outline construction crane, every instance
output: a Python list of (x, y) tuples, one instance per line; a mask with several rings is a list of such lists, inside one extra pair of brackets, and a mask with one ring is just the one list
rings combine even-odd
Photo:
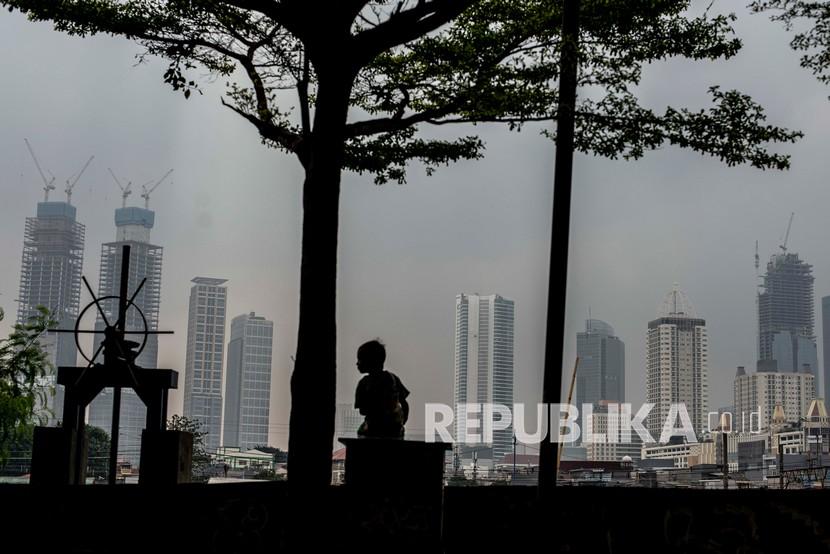
[(123, 186), (114, 173), (109, 167), (108, 170), (119, 187), (122, 192), (122, 208), (126, 208), (126, 202), (128, 197), (132, 192), (131, 188), (132, 182), (128, 181), (126, 186)]
[(37, 158), (27, 138), (23, 138), (26, 144), (32, 158), (45, 185), (43, 190), (45, 191), (44, 202), (48, 202), (49, 192), (57, 187), (54, 186), (55, 176), (50, 173), (52, 177), (49, 181), (45, 176)]
[(145, 201), (145, 209), (149, 209), (149, 202), (151, 193), (174, 171), (171, 169), (163, 175), (152, 187), (148, 189), (146, 185), (142, 185), (142, 192), (141, 196)]
[(74, 187), (85, 171), (94, 158), (94, 155), (88, 159), (86, 163), (82, 168), (76, 175), (78, 176), (73, 179), (74, 175), (69, 177), (66, 181), (66, 186), (65, 191), (67, 199), (67, 203), (71, 205), (71, 199), (72, 191)]
[(782, 243), (779, 247), (782, 251), (785, 255), (787, 251), (787, 244), (794, 216), (794, 212), (791, 212), (785, 235)]

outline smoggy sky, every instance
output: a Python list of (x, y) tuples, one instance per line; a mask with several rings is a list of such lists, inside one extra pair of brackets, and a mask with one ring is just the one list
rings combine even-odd
[[(276, 321), (272, 389), (271, 443), (286, 446), (289, 408), (288, 382), (296, 340), (302, 172), (294, 158), (262, 146), (253, 127), (220, 105), (221, 81), (187, 100), (162, 83), (163, 62), (155, 60), (136, 66), (137, 45), (110, 37), (71, 38), (6, 11), (0, 13), (0, 258), (0, 304), (9, 314), (0, 332), (6, 332), (16, 310), (24, 222), (42, 198), (42, 184), (22, 139), (29, 138), (42, 162), (63, 182), (93, 154), (96, 158), (72, 194), (79, 220), (86, 225), (85, 274), (96, 287), (101, 242), (115, 240), (113, 210), (121, 205), (120, 194), (106, 167), (139, 185), (175, 167), (174, 175), (152, 195), (150, 207), (157, 212), (152, 241), (165, 247), (160, 328), (176, 330), (174, 337), (160, 337), (160, 366), (183, 370), (190, 279), (197, 275), (229, 279), (229, 318), (252, 310)], [(583, 328), (589, 305), (593, 316), (611, 323), (627, 346), (627, 400), (638, 403), (645, 400), (645, 337), (648, 320), (655, 318), (664, 295), (676, 280), (708, 325), (710, 340), (710, 407), (731, 405), (735, 365), (754, 367), (756, 339), (754, 246), (758, 239), (763, 264), (778, 247), (791, 211), (796, 213), (788, 247), (814, 265), (816, 300), (830, 292), (828, 153), (830, 149), (830, 91), (798, 66), (798, 55), (787, 49), (788, 36), (779, 26), (730, 4), (740, 14), (736, 28), (745, 45), (738, 57), (720, 63), (673, 61), (648, 67), (639, 90), (644, 103), (661, 111), (666, 105), (705, 108), (710, 84), (746, 91), (767, 108), (770, 123), (804, 130), (805, 139), (783, 148), (792, 155), (793, 169), (784, 173), (746, 167), (730, 168), (713, 159), (667, 146), (634, 163), (576, 155), (565, 355), (566, 385), (575, 355), (575, 333)], [(459, 292), (497, 293), (515, 300), (515, 400), (532, 403), (540, 400), (554, 148), (533, 125), (518, 133), (487, 124), (474, 129), (487, 141), (486, 159), (439, 169), (432, 178), (413, 165), (407, 185), (374, 185), (370, 177), (345, 173), (341, 208), (338, 307), (339, 339), (338, 393), (340, 402), (351, 402), (358, 377), (353, 355), (360, 342), (379, 336), (390, 350), (387, 367), (399, 374), (413, 394), (412, 434), (423, 428), (423, 403), (452, 400), (454, 299)], [(469, 134), (473, 128), (445, 128), (430, 133)], [(182, 391), (172, 397), (172, 411), (181, 412)], [(135, 192), (128, 205), (143, 203)], [(63, 198), (60, 185), (51, 198)]]

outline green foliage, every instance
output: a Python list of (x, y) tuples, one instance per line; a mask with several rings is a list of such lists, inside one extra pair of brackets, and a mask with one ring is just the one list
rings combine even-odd
[[(42, 424), (47, 418), (46, 400), (53, 391), (44, 378), (53, 370), (47, 352), (43, 349), (40, 339), (48, 329), (56, 324), (45, 307), (38, 307), (38, 313), (24, 324), (15, 324), (7, 339), (0, 339), (0, 463), (4, 463), (8, 456), (11, 440), (20, 440), (20, 433), (33, 423)], [(0, 321), (5, 314), (0, 308)]]
[(168, 430), (190, 432), (193, 436), (192, 475), (193, 482), (206, 482), (210, 476), (211, 459), (205, 448), (204, 438), (208, 432), (203, 430), (203, 426), (201, 422), (197, 420), (178, 415), (174, 415), (168, 419), (166, 425)]
[(794, 50), (804, 52), (800, 60), (801, 66), (810, 70), (823, 83), (830, 84), (830, 0), (756, 0), (749, 6), (756, 12), (772, 12), (771, 20), (782, 22), (787, 30), (799, 29), (792, 38), (790, 45)]
[[(50, 20), (58, 30), (81, 36), (98, 33), (118, 34), (141, 43), (147, 55), (162, 56), (170, 63), (163, 80), (188, 97), (200, 85), (187, 75), (202, 70), (227, 81), (225, 105), (254, 125), (265, 143), (296, 155), (307, 168), (312, 144), (321, 137), (345, 143), (344, 169), (374, 175), (376, 183), (405, 181), (408, 161), (422, 162), (430, 174), (436, 166), (481, 157), (485, 146), (477, 136), (438, 140), (418, 134), (423, 127), (460, 123), (500, 122), (518, 131), (525, 122), (556, 120), (559, 110), (557, 85), (561, 47), (561, 0), (421, 0), (321, 2), (226, 0), (0, 0), (2, 5), (25, 12), (33, 20)], [(789, 156), (767, 150), (769, 144), (793, 142), (802, 134), (766, 124), (763, 109), (743, 93), (710, 88), (711, 106), (704, 110), (672, 106), (658, 112), (641, 104), (634, 91), (647, 64), (675, 57), (712, 61), (733, 57), (742, 46), (732, 30), (735, 15), (692, 14), (690, 0), (582, 0), (578, 79), (582, 92), (577, 106), (576, 149), (610, 158), (635, 159), (666, 144), (692, 149), (732, 165), (745, 163), (761, 168), (788, 168)], [(339, 110), (319, 110), (329, 90), (346, 90), (351, 108), (344, 128)], [(826, 3), (782, 0), (755, 3), (764, 6), (788, 5), (793, 10), (822, 10), (822, 26), (826, 34)], [(806, 34), (794, 41), (799, 47), (816, 45), (816, 34)], [(827, 54), (805, 58), (807, 63), (826, 68)], [(287, 103), (283, 90), (296, 90), (296, 101)]]
[(283, 451), (278, 448), (265, 445), (257, 445), (252, 448), (258, 450), (262, 452), (272, 454), (274, 463), (286, 463), (288, 458), (287, 452)]
[(108, 474), (109, 468), (109, 461), (111, 446), (110, 435), (101, 428), (89, 425), (85, 425), (85, 431), (89, 442), (87, 454), (87, 477), (101, 478), (105, 479)]

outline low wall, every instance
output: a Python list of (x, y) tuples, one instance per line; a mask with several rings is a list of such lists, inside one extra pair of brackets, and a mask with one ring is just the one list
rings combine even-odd
[[(290, 493), (287, 483), (238, 483), (218, 485), (184, 485), (166, 488), (90, 486), (58, 489), (23, 485), (0, 485), (0, 521), (6, 546), (16, 545), (22, 551), (74, 552), (138, 552), (153, 554), (170, 551), (208, 553), (306, 552), (306, 544), (321, 548), (344, 548), (358, 552), (439, 552), (441, 548), (418, 539), (428, 517), (417, 504), (391, 494), (373, 499), (344, 487), (329, 488), (315, 498), (299, 492)], [(532, 549), (538, 541), (548, 545), (542, 552), (771, 552), (830, 552), (830, 494), (823, 491), (713, 491), (619, 488), (557, 488), (555, 508), (544, 512), (538, 508), (535, 487), (486, 487), (453, 487), (445, 489), (443, 547), (446, 553), (497, 552), (502, 549)], [(296, 547), (289, 548), (290, 531), (299, 529)]]

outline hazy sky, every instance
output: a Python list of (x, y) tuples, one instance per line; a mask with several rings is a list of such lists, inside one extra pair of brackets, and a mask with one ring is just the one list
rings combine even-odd
[[(138, 48), (129, 41), (105, 37), (73, 39), (4, 11), (0, 15), (0, 186), (0, 303), (10, 315), (0, 329), (4, 333), (16, 310), (24, 218), (33, 215), (43, 187), (22, 139), (29, 138), (42, 162), (63, 182), (94, 153), (95, 159), (72, 195), (80, 221), (86, 225), (85, 274), (96, 287), (101, 242), (114, 240), (113, 210), (121, 205), (120, 194), (106, 167), (140, 185), (174, 167), (176, 172), (151, 197), (157, 220), (151, 240), (165, 247), (160, 328), (176, 330), (176, 336), (160, 338), (160, 366), (183, 370), (189, 280), (197, 275), (228, 278), (230, 317), (253, 310), (275, 321), (271, 432), (272, 444), (286, 446), (289, 407), (288, 380), (296, 340), (302, 171), (295, 159), (262, 146), (253, 127), (219, 105), (221, 87), (208, 85), (204, 95), (185, 100), (162, 83), (163, 62), (134, 65)], [(667, 105), (705, 107), (710, 84), (747, 91), (767, 108), (770, 123), (804, 130), (805, 139), (787, 148), (794, 168), (786, 173), (727, 167), (713, 159), (668, 147), (637, 162), (610, 161), (578, 154), (575, 167), (565, 366), (573, 365), (576, 332), (583, 328), (587, 312), (612, 324), (627, 347), (627, 399), (639, 403), (645, 399), (645, 327), (676, 280), (688, 294), (699, 316), (707, 320), (710, 339), (710, 407), (731, 404), (735, 365), (754, 367), (756, 340), (754, 245), (758, 239), (763, 263), (778, 247), (791, 211), (796, 213), (788, 246), (814, 266), (816, 299), (830, 293), (828, 152), (830, 148), (830, 91), (797, 65), (798, 55), (787, 49), (788, 35), (779, 27), (730, 3), (740, 14), (736, 27), (745, 47), (735, 59), (718, 63), (675, 61), (648, 67), (639, 92), (645, 103), (659, 110)], [(423, 427), (423, 402), (452, 402), (454, 299), (459, 292), (497, 293), (516, 300), (516, 401), (539, 401), (542, 364), (554, 148), (533, 126), (517, 134), (496, 126), (478, 126), (488, 145), (485, 159), (440, 169), (432, 178), (413, 166), (408, 185), (374, 186), (370, 177), (345, 174), (341, 210), (338, 306), (339, 338), (338, 394), (341, 402), (350, 402), (358, 378), (353, 353), (361, 342), (379, 336), (389, 349), (388, 367), (398, 373), (413, 394), (413, 434)], [(182, 391), (172, 397), (172, 411), (181, 411)], [(443, 129), (441, 133), (470, 133), (470, 129)], [(136, 192), (128, 204), (141, 204)]]

